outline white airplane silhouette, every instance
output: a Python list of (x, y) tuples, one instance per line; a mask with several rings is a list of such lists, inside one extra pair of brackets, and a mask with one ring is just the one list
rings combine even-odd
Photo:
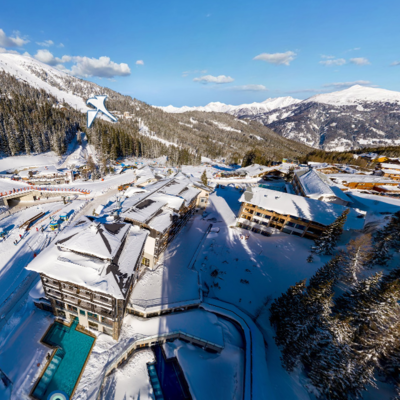
[(107, 95), (97, 95), (92, 98), (88, 99), (86, 103), (87, 105), (91, 105), (97, 109), (95, 110), (88, 110), (87, 113), (87, 127), (90, 128), (99, 111), (101, 112), (115, 122), (117, 121), (117, 118), (112, 115), (107, 109), (104, 103), (107, 97)]

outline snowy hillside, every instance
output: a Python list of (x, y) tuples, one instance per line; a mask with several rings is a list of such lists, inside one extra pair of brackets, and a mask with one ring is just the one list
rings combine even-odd
[(299, 103), (302, 100), (295, 99), (291, 97), (280, 97), (278, 98), (270, 98), (260, 103), (255, 102), (250, 104), (244, 104), (235, 106), (233, 105), (229, 105), (219, 102), (211, 102), (205, 106), (191, 107), (186, 106), (180, 107), (175, 107), (171, 105), (164, 107), (157, 107), (168, 113), (180, 113), (192, 111), (213, 112), (229, 113), (236, 116), (247, 115), (255, 115), (267, 112)]
[(69, 75), (30, 57), (26, 56), (5, 53), (0, 55), (0, 69), (12, 75), (38, 89), (42, 89), (54, 96), (60, 101), (64, 101), (73, 107), (85, 113), (88, 108), (82, 98), (76, 94), (63, 88), (64, 81), (73, 79), (79, 80), (70, 76)]

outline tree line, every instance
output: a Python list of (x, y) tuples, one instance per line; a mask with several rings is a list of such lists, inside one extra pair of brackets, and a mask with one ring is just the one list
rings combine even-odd
[[(295, 284), (273, 302), (270, 309), (270, 321), (276, 330), (275, 340), (282, 352), (282, 364), (290, 372), (301, 365), (311, 384), (318, 390), (318, 399), (356, 399), (362, 397), (362, 393), (370, 386), (376, 386), (378, 379), (390, 382), (398, 389), (400, 385), (400, 267), (395, 268), (388, 273), (378, 272), (366, 278), (360, 278), (362, 271), (380, 265), (386, 265), (396, 251), (400, 251), (400, 212), (394, 214), (389, 223), (373, 235), (363, 235), (354, 240), (350, 241), (346, 249), (338, 252), (312, 276), (307, 284), (305, 280)], [(346, 216), (342, 215), (331, 227), (330, 232), (323, 240), (317, 241), (313, 253), (332, 254)]]

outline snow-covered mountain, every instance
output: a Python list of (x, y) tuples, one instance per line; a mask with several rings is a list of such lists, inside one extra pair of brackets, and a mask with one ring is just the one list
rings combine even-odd
[(400, 104), (400, 92), (397, 92), (384, 89), (374, 88), (359, 85), (355, 85), (347, 89), (335, 92), (316, 95), (305, 100), (302, 102), (309, 103), (315, 102), (318, 103), (329, 104), (337, 106), (360, 105), (364, 103), (383, 103)]
[(239, 117), (243, 115), (256, 115), (289, 106), (300, 102), (302, 101), (291, 97), (280, 97), (278, 98), (270, 98), (260, 103), (255, 102), (250, 104), (235, 105), (229, 105), (219, 102), (211, 102), (205, 106), (191, 107), (186, 106), (180, 107), (175, 107), (171, 105), (164, 107), (157, 107), (168, 113), (180, 113), (194, 111), (228, 113)]
[(316, 95), (291, 106), (256, 115), (248, 114), (240, 117), (256, 120), (269, 127), (281, 136), (301, 142), (310, 146), (327, 150), (336, 150), (340, 151), (367, 146), (390, 145), (400, 145), (400, 93), (398, 92), (356, 85), (344, 90), (331, 93)]
[(84, 82), (37, 60), (30, 57), (14, 54), (4, 53), (0, 55), (0, 69), (38, 89), (42, 89), (54, 96), (60, 101), (64, 101), (78, 110), (85, 111), (88, 109), (85, 104), (84, 100), (72, 90), (68, 90), (65, 83), (74, 80)]
[(400, 93), (388, 90), (355, 85), (347, 89), (330, 93), (319, 94), (302, 101), (289, 97), (283, 97), (267, 100), (261, 103), (256, 103), (233, 106), (220, 103), (211, 103), (203, 107), (182, 107), (178, 108), (171, 106), (160, 108), (167, 112), (176, 113), (191, 111), (219, 112), (232, 114), (241, 119), (250, 119), (258, 121), (270, 128), (283, 137), (301, 142), (310, 146), (327, 150), (345, 150), (367, 146), (400, 144)]

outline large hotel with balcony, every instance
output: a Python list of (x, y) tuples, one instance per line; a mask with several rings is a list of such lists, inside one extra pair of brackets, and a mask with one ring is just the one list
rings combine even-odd
[(27, 269), (38, 272), (41, 278), (45, 297), (51, 305), (54, 315), (70, 320), (78, 318), (81, 325), (107, 334), (118, 340), (126, 307), (134, 284), (136, 283), (148, 232), (132, 225), (123, 223), (97, 223), (85, 217), (68, 230), (67, 235), (48, 248), (28, 265)]
[[(239, 200), (242, 204), (238, 216), (236, 226), (248, 230), (268, 236), (275, 232), (279, 231), (288, 234), (313, 239), (318, 238), (330, 223), (331, 224), (348, 208), (337, 204), (325, 202), (304, 197), (262, 188), (258, 187), (250, 187), (243, 194)], [(350, 208), (344, 229), (354, 229), (358, 230), (363, 228), (365, 220), (365, 213), (361, 211)]]

